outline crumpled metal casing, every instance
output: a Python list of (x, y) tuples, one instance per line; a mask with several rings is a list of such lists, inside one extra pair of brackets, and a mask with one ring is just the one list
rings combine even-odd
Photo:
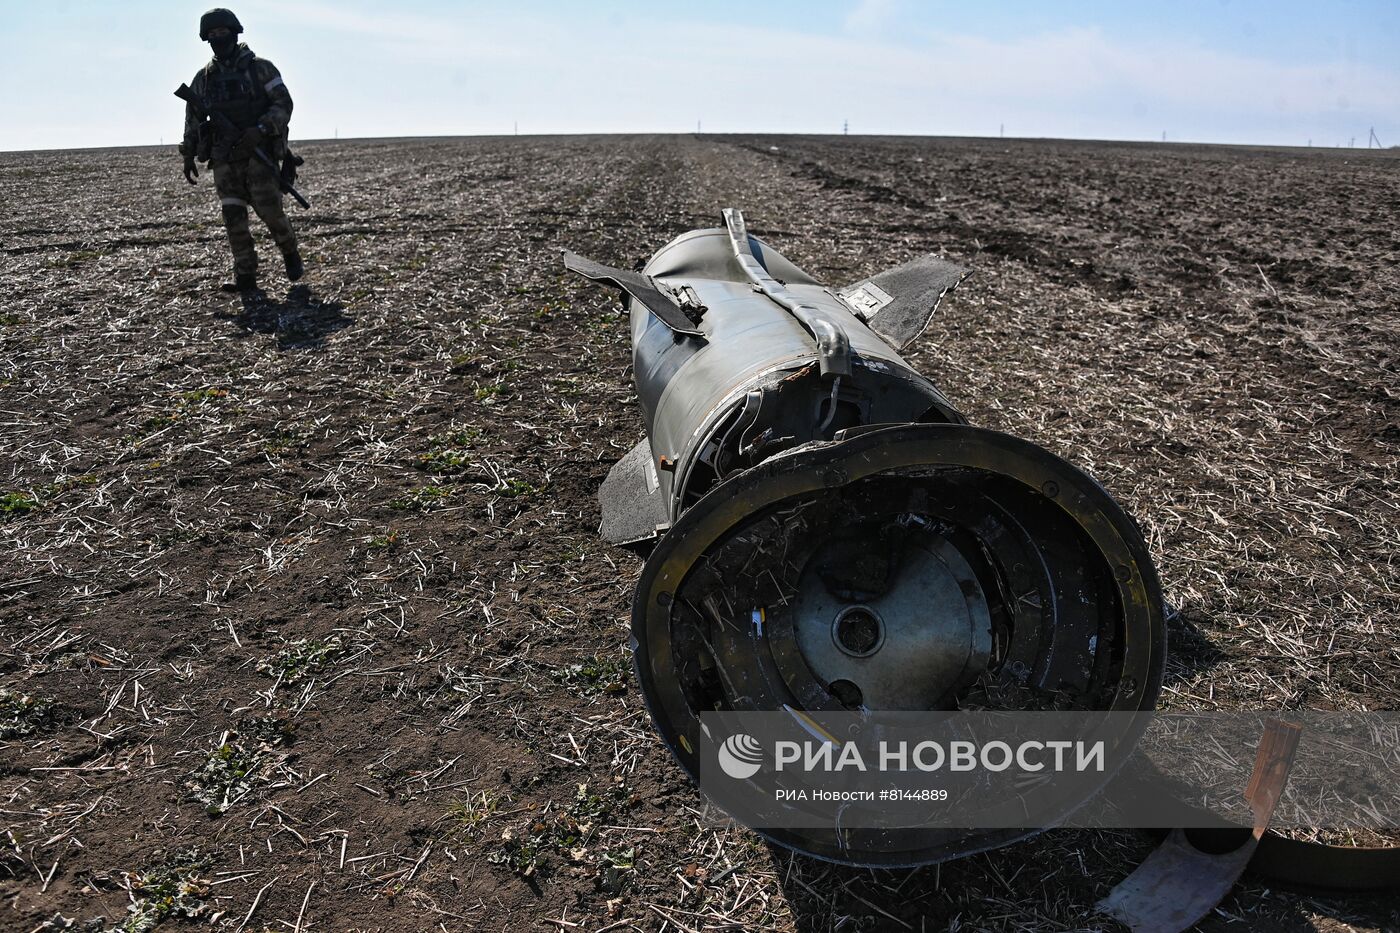
[[(895, 346), (855, 312), (849, 303), (757, 238), (746, 235), (739, 220), (739, 234), (751, 254), (791, 297), (844, 335), (848, 353), (846, 376), (823, 376), (821, 353), (801, 319), (760, 291), (736, 255), (733, 227), (696, 230), (682, 235), (656, 252), (639, 275), (610, 270), (567, 255), (569, 267), (612, 285), (630, 274), (633, 287), (628, 296), (635, 383), (648, 437), (623, 462), (602, 490), (605, 538), (621, 545), (651, 540), (720, 480), (778, 453), (859, 425), (920, 422), (961, 423), (965, 420), (938, 389), (903, 360)], [(966, 270), (933, 257), (923, 258), (920, 281), (938, 283), (937, 293), (919, 295), (923, 310), (912, 312), (892, 299), (875, 311), (901, 320), (892, 337), (921, 330), (942, 295), (966, 275)]]
[[(639, 684), (658, 729), (686, 773), (699, 781), (702, 715), (708, 712), (944, 711), (962, 708), (1144, 710), (1154, 706), (1165, 660), (1165, 632), (1159, 585), (1139, 529), (1101, 486), (1066, 462), (1033, 444), (969, 425), (943, 394), (900, 356), (967, 270), (927, 255), (834, 291), (748, 232), (738, 211), (725, 211), (725, 226), (688, 232), (660, 249), (639, 273), (614, 269), (565, 253), (566, 267), (622, 291), (630, 325), (636, 388), (647, 436), (615, 465), (600, 491), (603, 536), (614, 543), (651, 549), (634, 598), (632, 632)], [(838, 827), (802, 830), (756, 827), (776, 842), (821, 858), (863, 865), (911, 865), (946, 859), (1000, 845), (1033, 831), (906, 832), (853, 837)], [(1137, 735), (1124, 732), (1115, 742), (1131, 747)]]

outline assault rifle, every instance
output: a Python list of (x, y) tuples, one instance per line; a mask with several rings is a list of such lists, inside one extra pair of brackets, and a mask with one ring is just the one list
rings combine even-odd
[[(196, 95), (187, 84), (182, 84), (173, 94), (194, 108), (199, 118), (217, 121), (220, 127), (232, 136), (237, 136), (241, 132), (226, 114), (209, 108), (203, 99)], [(310, 204), (297, 190), (288, 178), (288, 173), (278, 166), (274, 160), (260, 147), (254, 147), (253, 156), (261, 161), (277, 175), (281, 191), (290, 194), (302, 208), (309, 208)], [(300, 165), (302, 160), (288, 152), (288, 159), (293, 166)], [(294, 167), (290, 174), (295, 177)]]

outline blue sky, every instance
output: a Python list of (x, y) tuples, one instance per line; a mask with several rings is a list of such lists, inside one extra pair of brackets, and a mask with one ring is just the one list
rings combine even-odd
[[(1322, 3), (1197, 0), (1168, 4), (876, 0), (679, 4), (622, 0), (468, 3), (415, 0), (390, 4), (344, 0), (227, 0), (243, 21), (249, 46), (279, 65), (296, 102), (293, 138), (522, 133), (693, 132), (699, 120), (706, 132), (839, 132), (847, 119), (852, 133), (998, 135), (1106, 138), (1225, 142), (1364, 146), (1371, 125), (1386, 145), (1400, 143), (1400, 3), (1373, 1)], [(206, 2), (49, 2), (6, 5), (0, 44), (0, 150), (172, 143), (180, 133), (182, 106), (170, 93), (209, 58), (196, 26)]]

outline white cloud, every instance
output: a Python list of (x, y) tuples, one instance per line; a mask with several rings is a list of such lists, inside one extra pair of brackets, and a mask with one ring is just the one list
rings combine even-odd
[[(1295, 64), (1234, 55), (1196, 45), (1122, 42), (1097, 29), (1075, 28), (1007, 39), (933, 32), (887, 39), (888, 27), (898, 19), (904, 0), (859, 0), (849, 11), (844, 35), (644, 17), (600, 21), (586, 17), (553, 17), (501, 8), (439, 15), (354, 11), (319, 0), (248, 0), (248, 19), (286, 46), (294, 33), (298, 43), (286, 57), (312, 80), (360, 87), (354, 103), (356, 125), (375, 120), (374, 101), (397, 97), (403, 104), (379, 116), (396, 132), (426, 114), (455, 126), (509, 126), (516, 118), (532, 130), (681, 129), (700, 117), (716, 132), (728, 127), (834, 131), (847, 116), (861, 132), (990, 133), (1003, 120), (1025, 135), (1142, 135), (1142, 127), (1125, 125), (1123, 114), (1200, 139), (1210, 136), (1182, 121), (1239, 115), (1240, 138), (1248, 138), (1248, 122), (1259, 113), (1300, 117), (1346, 110), (1400, 116), (1400, 75), (1351, 65)], [(322, 59), (314, 69), (304, 58), (309, 53)], [(453, 131), (435, 123), (420, 132)], [(379, 69), (366, 87), (365, 71)]]
[[(580, 13), (566, 18), (500, 6), (439, 14), (345, 9), (326, 0), (244, 0), (238, 7), (253, 47), (282, 66), (297, 103), (294, 128), (299, 137), (509, 132), (517, 119), (522, 132), (687, 131), (701, 118), (707, 131), (837, 132), (848, 117), (852, 132), (993, 135), (1004, 121), (1008, 134), (1156, 138), (1166, 128), (1173, 139), (1301, 143), (1312, 137), (1333, 142), (1400, 125), (1400, 69), (1345, 61), (1301, 62), (1234, 54), (1188, 42), (1127, 42), (1096, 29), (1068, 29), (1012, 38), (892, 30), (905, 19), (898, 0), (866, 0), (850, 5), (844, 31), (831, 34), (641, 16), (600, 19)], [(176, 27), (158, 17), (149, 23), (152, 44), (143, 68), (111, 68), (96, 36), (65, 34), (34, 54), (29, 66), (45, 76), (41, 93), (0, 99), (0, 146), (137, 143), (172, 137), (178, 114), (165, 86), (191, 74), (203, 55), (182, 23), (183, 46), (158, 29)], [(83, 115), (61, 134), (51, 125), (54, 114), (121, 114), (115, 131)]]
[(239, 7), (245, 11), (242, 17), (246, 28), (259, 27), (265, 32), (288, 29), (306, 29), (322, 36), (328, 33), (349, 34), (372, 40), (394, 40), (434, 44), (458, 38), (463, 31), (461, 22), (447, 17), (418, 14), (402, 11), (380, 13), (356, 11), (345, 6), (312, 0), (256, 0), (251, 3), (246, 1)]
[(980, 109), (1013, 107), (1023, 111), (1081, 112), (1088, 116), (1106, 109), (1154, 108), (1243, 116), (1279, 110), (1301, 117), (1335, 112), (1341, 99), (1348, 109), (1400, 118), (1400, 73), (1349, 64), (1294, 64), (1240, 56), (1184, 44), (1140, 44), (1117, 42), (1096, 29), (1073, 29), (1008, 40), (933, 34), (917, 45), (883, 42), (867, 38), (836, 38), (773, 30), (739, 30), (692, 24), (670, 30), (686, 36), (685, 69), (688, 82), (697, 87), (737, 69), (753, 92), (775, 106), (852, 100), (892, 113), (902, 111), (914, 117), (922, 106), (963, 113)]
[(900, 0), (859, 0), (845, 17), (844, 24), (847, 32), (856, 33), (869, 33), (874, 32), (890, 24), (904, 5)]
[(434, 15), (406, 12), (364, 12), (317, 0), (245, 0), (240, 6), (245, 26), (258, 25), (258, 33), (249, 42), (262, 41), (261, 36), (275, 36), (284, 43), (293, 38), (320, 47), (335, 46), (362, 69), (388, 57), (397, 62), (425, 64), (458, 64), (471, 61), (524, 62), (538, 57), (540, 46), (560, 42), (565, 33), (551, 21), (536, 22), (537, 33), (527, 40), (502, 27), (506, 21), (501, 15), (469, 15), (465, 10), (454, 15)]

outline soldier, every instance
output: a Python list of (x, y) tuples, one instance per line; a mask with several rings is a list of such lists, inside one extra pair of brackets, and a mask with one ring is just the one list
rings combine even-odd
[(193, 104), (187, 105), (184, 138), (179, 150), (184, 158), (184, 175), (191, 185), (198, 176), (195, 159), (210, 163), (234, 260), (235, 283), (228, 290), (249, 291), (256, 288), (257, 259), (247, 210), (250, 204), (267, 226), (282, 253), (289, 280), (299, 280), (304, 270), (294, 233), (282, 205), (278, 172), (253, 155), (259, 146), (274, 161), (284, 156), (287, 128), (292, 109), (292, 99), (275, 65), (257, 56), (236, 37), (244, 30), (232, 11), (216, 7), (200, 18), (199, 39), (210, 42), (215, 57), (195, 75), (190, 87), (211, 112), (221, 113), (229, 119), (203, 120)]

